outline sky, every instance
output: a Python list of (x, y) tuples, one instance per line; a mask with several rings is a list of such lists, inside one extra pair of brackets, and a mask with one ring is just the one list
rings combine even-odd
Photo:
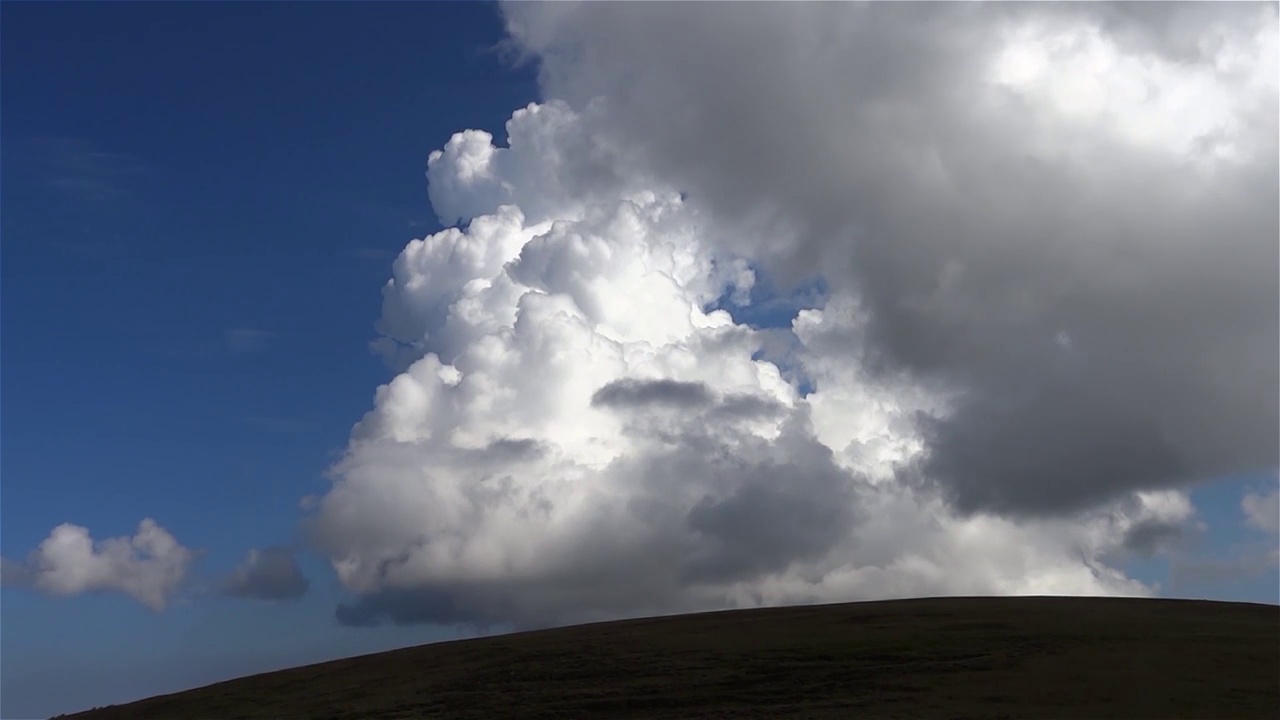
[(720, 608), (935, 595), (1057, 594), (1165, 596), (1278, 603), (1280, 296), (1277, 136), (1277, 25), (1275, 4), (903, 4), (3, 3), (0, 22), (0, 717), (34, 718), (163, 693), (259, 671), (484, 632)]

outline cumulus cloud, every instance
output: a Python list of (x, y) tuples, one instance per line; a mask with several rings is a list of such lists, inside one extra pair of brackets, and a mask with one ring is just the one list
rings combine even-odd
[[(951, 594), (1151, 594), (1115, 567), (1124, 554), (1165, 552), (1198, 524), (1184, 484), (1241, 468), (1276, 464), (1277, 308), (1274, 10), (1221, 10), (1210, 32), (1177, 11), (872, 3), (795, 5), (517, 4), (504, 8), (513, 40), (539, 62), (547, 101), (515, 112), (503, 147), (482, 131), (461, 131), (428, 161), (429, 198), (448, 230), (409, 243), (391, 267), (376, 344), (398, 370), (354, 430), (329, 492), (313, 504), (306, 531), (354, 597), (336, 612), (343, 624), (431, 622), (529, 625), (749, 605)], [(750, 322), (761, 276), (823, 288), (781, 322)]]
[(27, 559), (25, 563), (7, 560), (0, 564), (0, 578), (7, 584), (27, 586), (51, 595), (66, 596), (89, 592), (120, 592), (130, 596), (157, 612), (164, 610), (181, 584), (196, 553), (180, 545), (171, 534), (148, 517), (142, 521), (133, 536), (94, 541), (86, 528), (68, 523), (57, 526)]
[(284, 547), (270, 547), (263, 549), (251, 549), (243, 563), (234, 570), (224, 583), (223, 593), (231, 597), (275, 601), (300, 599), (309, 589), (309, 582), (303, 575), (292, 550)]

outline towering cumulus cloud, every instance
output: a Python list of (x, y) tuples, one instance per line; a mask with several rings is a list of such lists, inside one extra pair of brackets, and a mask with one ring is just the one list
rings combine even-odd
[[(481, 131), (459, 132), (428, 162), (429, 199), (448, 229), (407, 245), (384, 289), (379, 348), (402, 372), (376, 393), (307, 528), (356, 599), (337, 610), (341, 622), (474, 622), (532, 626), (606, 617), (749, 605), (953, 593), (1152, 593), (1115, 568), (1123, 552), (1157, 552), (1195, 517), (1185, 484), (1277, 464), (1277, 90), (1275, 8), (842, 4), (555, 4), (505, 7), (512, 40), (539, 63), (546, 101), (513, 114), (504, 147)], [(741, 323), (759, 270), (784, 281), (820, 277), (829, 294), (773, 329)]]

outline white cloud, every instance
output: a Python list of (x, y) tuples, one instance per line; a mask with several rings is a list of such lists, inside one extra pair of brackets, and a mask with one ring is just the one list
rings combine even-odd
[(1273, 488), (1268, 494), (1249, 493), (1244, 496), (1241, 503), (1242, 510), (1245, 516), (1245, 522), (1253, 528), (1274, 534), (1280, 532), (1280, 492)]
[[(600, 135), (582, 135), (579, 115), (563, 103), (532, 104), (515, 112), (506, 126), (507, 147), (495, 147), (491, 133), (472, 129), (455, 134), (442, 150), (431, 153), (428, 163), (429, 199), (441, 223), (449, 225), (492, 213), (502, 205), (516, 205), (532, 225), (553, 218), (575, 217), (596, 195), (613, 196), (626, 189), (639, 190), (644, 188), (624, 171), (626, 164), (619, 150)], [(585, 111), (589, 117), (598, 109), (590, 106)]]
[[(1030, 593), (1149, 594), (1153, 589), (1126, 577), (1106, 559), (1125, 546), (1135, 528), (1187, 522), (1194, 510), (1178, 491), (1126, 494), (1071, 517), (1028, 518), (959, 513), (934, 488), (901, 480), (898, 469), (920, 462), (926, 447), (914, 421), (917, 412), (944, 412), (954, 400), (945, 387), (877, 370), (868, 362), (867, 316), (848, 287), (795, 319), (791, 360), (815, 388), (806, 397), (759, 353), (777, 334), (736, 324), (727, 312), (703, 309), (750, 281), (742, 256), (722, 245), (712, 212), (638, 167), (596, 174), (611, 181), (585, 184), (566, 159), (584, 138), (596, 137), (601, 117), (554, 103), (518, 112), (511, 150), (485, 146), (491, 139), (464, 132), (431, 161), (432, 199), (470, 223), (408, 244), (383, 292), (382, 345), (406, 368), (376, 393), (373, 409), (356, 426), (344, 459), (333, 469), (334, 485), (307, 520), (309, 535), (357, 599), (337, 612), (343, 623), (404, 622), (546, 623), (720, 607), (913, 595)], [(548, 138), (536, 153), (520, 151), (518, 137)]]
[(111, 538), (95, 542), (86, 528), (68, 523), (57, 526), (24, 563), (5, 561), (4, 566), (4, 582), (29, 586), (51, 595), (66, 596), (95, 591), (112, 591), (127, 594), (157, 612), (164, 610), (182, 582), (195, 555), (192, 551), (180, 545), (169, 532), (149, 518), (143, 520), (132, 537)]

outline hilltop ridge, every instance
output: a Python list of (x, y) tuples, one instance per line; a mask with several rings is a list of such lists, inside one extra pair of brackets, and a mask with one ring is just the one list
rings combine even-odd
[(939, 598), (743, 610), (616, 621), (425, 645), (251, 676), (177, 693), (60, 717), (87, 720), (158, 718), (598, 718), (905, 717), (1280, 718), (1280, 606), (1162, 599), (1022, 597), (1016, 598)]

